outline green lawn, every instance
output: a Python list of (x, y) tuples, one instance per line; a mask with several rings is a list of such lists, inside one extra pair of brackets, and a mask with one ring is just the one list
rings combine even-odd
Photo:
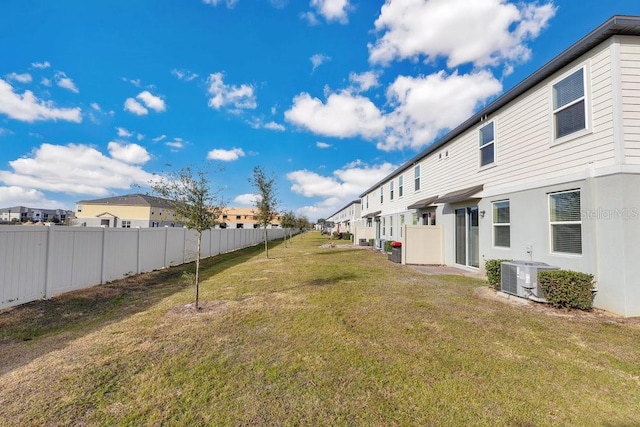
[(261, 246), (203, 261), (202, 312), (194, 313), (187, 305), (193, 300), (193, 289), (182, 280), (183, 267), (144, 275), (47, 301), (36, 302), (0, 313), (0, 424), (9, 426), (48, 425), (400, 425), (439, 426), (625, 426), (640, 425), (640, 322), (593, 315), (550, 315), (547, 311), (480, 296), (483, 281), (461, 276), (428, 276), (388, 261), (384, 255), (372, 251), (319, 247), (328, 240), (315, 232), (296, 237), (289, 247), (278, 241), (269, 252), (272, 259), (265, 259)]

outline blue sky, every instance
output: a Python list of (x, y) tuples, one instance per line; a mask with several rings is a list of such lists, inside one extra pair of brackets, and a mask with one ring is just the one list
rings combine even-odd
[(490, 0), (322, 0), (44, 1), (4, 0), (0, 10), (0, 207), (20, 205), (74, 209), (76, 201), (143, 191), (156, 174), (189, 166), (211, 168), (212, 187), (221, 188), (228, 206), (249, 206), (254, 196), (248, 179), (257, 164), (275, 177), (281, 210), (292, 210), (313, 220), (329, 216), (424, 148), (615, 14), (640, 15), (640, 2), (633, 0), (581, 0), (521, 2)]

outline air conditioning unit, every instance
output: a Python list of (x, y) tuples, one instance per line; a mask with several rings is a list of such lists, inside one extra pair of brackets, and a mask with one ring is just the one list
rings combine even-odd
[(538, 285), (537, 275), (538, 271), (547, 270), (558, 270), (559, 267), (552, 266), (542, 262), (522, 261), (501, 262), (501, 291), (521, 297), (539, 301), (546, 301), (544, 293)]

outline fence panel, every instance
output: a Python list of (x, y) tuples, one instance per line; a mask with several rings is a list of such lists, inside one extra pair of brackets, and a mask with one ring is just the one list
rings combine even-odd
[(48, 227), (50, 241), (47, 288), (46, 293), (47, 297), (73, 290), (81, 289), (93, 284), (97, 284), (101, 282), (104, 228), (82, 228)]
[(185, 235), (186, 229), (180, 228), (170, 228), (168, 227), (164, 229), (166, 233), (166, 251), (165, 266), (179, 265), (184, 263), (185, 243)]
[(139, 234), (134, 230), (129, 229), (105, 228), (104, 231), (104, 251), (102, 282), (107, 282), (138, 273), (138, 238)]
[(0, 279), (3, 283), (0, 287), (0, 309), (28, 302), (41, 298), (45, 295), (47, 241), (47, 229), (43, 227), (36, 228), (25, 226), (0, 226)]
[(165, 266), (166, 239), (167, 233), (165, 229), (155, 228), (142, 228), (137, 230), (140, 235), (140, 260), (139, 264), (140, 272), (149, 272), (161, 268)]

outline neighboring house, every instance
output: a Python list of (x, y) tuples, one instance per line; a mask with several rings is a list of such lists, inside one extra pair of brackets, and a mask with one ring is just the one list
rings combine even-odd
[[(255, 212), (257, 208), (230, 207), (223, 209), (223, 214), (218, 218), (219, 228), (259, 228), (260, 226), (255, 218)], [(277, 215), (272, 222), (267, 228), (280, 228), (280, 215)]]
[(0, 209), (0, 222), (6, 223), (13, 222), (24, 222), (28, 221), (39, 222), (46, 222), (63, 223), (67, 220), (73, 218), (73, 212), (71, 211), (59, 209), (51, 209), (33, 208), (22, 206), (14, 206)]
[(333, 227), (327, 231), (342, 233), (352, 233), (356, 224), (362, 221), (361, 214), (361, 200), (354, 200), (327, 218), (326, 219), (327, 222), (333, 223)]
[(75, 214), (78, 225), (93, 227), (98, 226), (124, 228), (141, 228), (182, 226), (172, 209), (169, 201), (162, 198), (141, 194), (132, 194), (92, 200), (77, 201)]
[(368, 229), (379, 240), (400, 240), (411, 245), (411, 237), (429, 229), (429, 240), (412, 263), (426, 263), (428, 252), (441, 253), (439, 263), (483, 270), (484, 260), (498, 258), (539, 261), (563, 268), (594, 274), (597, 282), (596, 307), (626, 316), (640, 316), (640, 137), (640, 17), (615, 16), (609, 20), (388, 176), (361, 194), (363, 219), (371, 219)]

